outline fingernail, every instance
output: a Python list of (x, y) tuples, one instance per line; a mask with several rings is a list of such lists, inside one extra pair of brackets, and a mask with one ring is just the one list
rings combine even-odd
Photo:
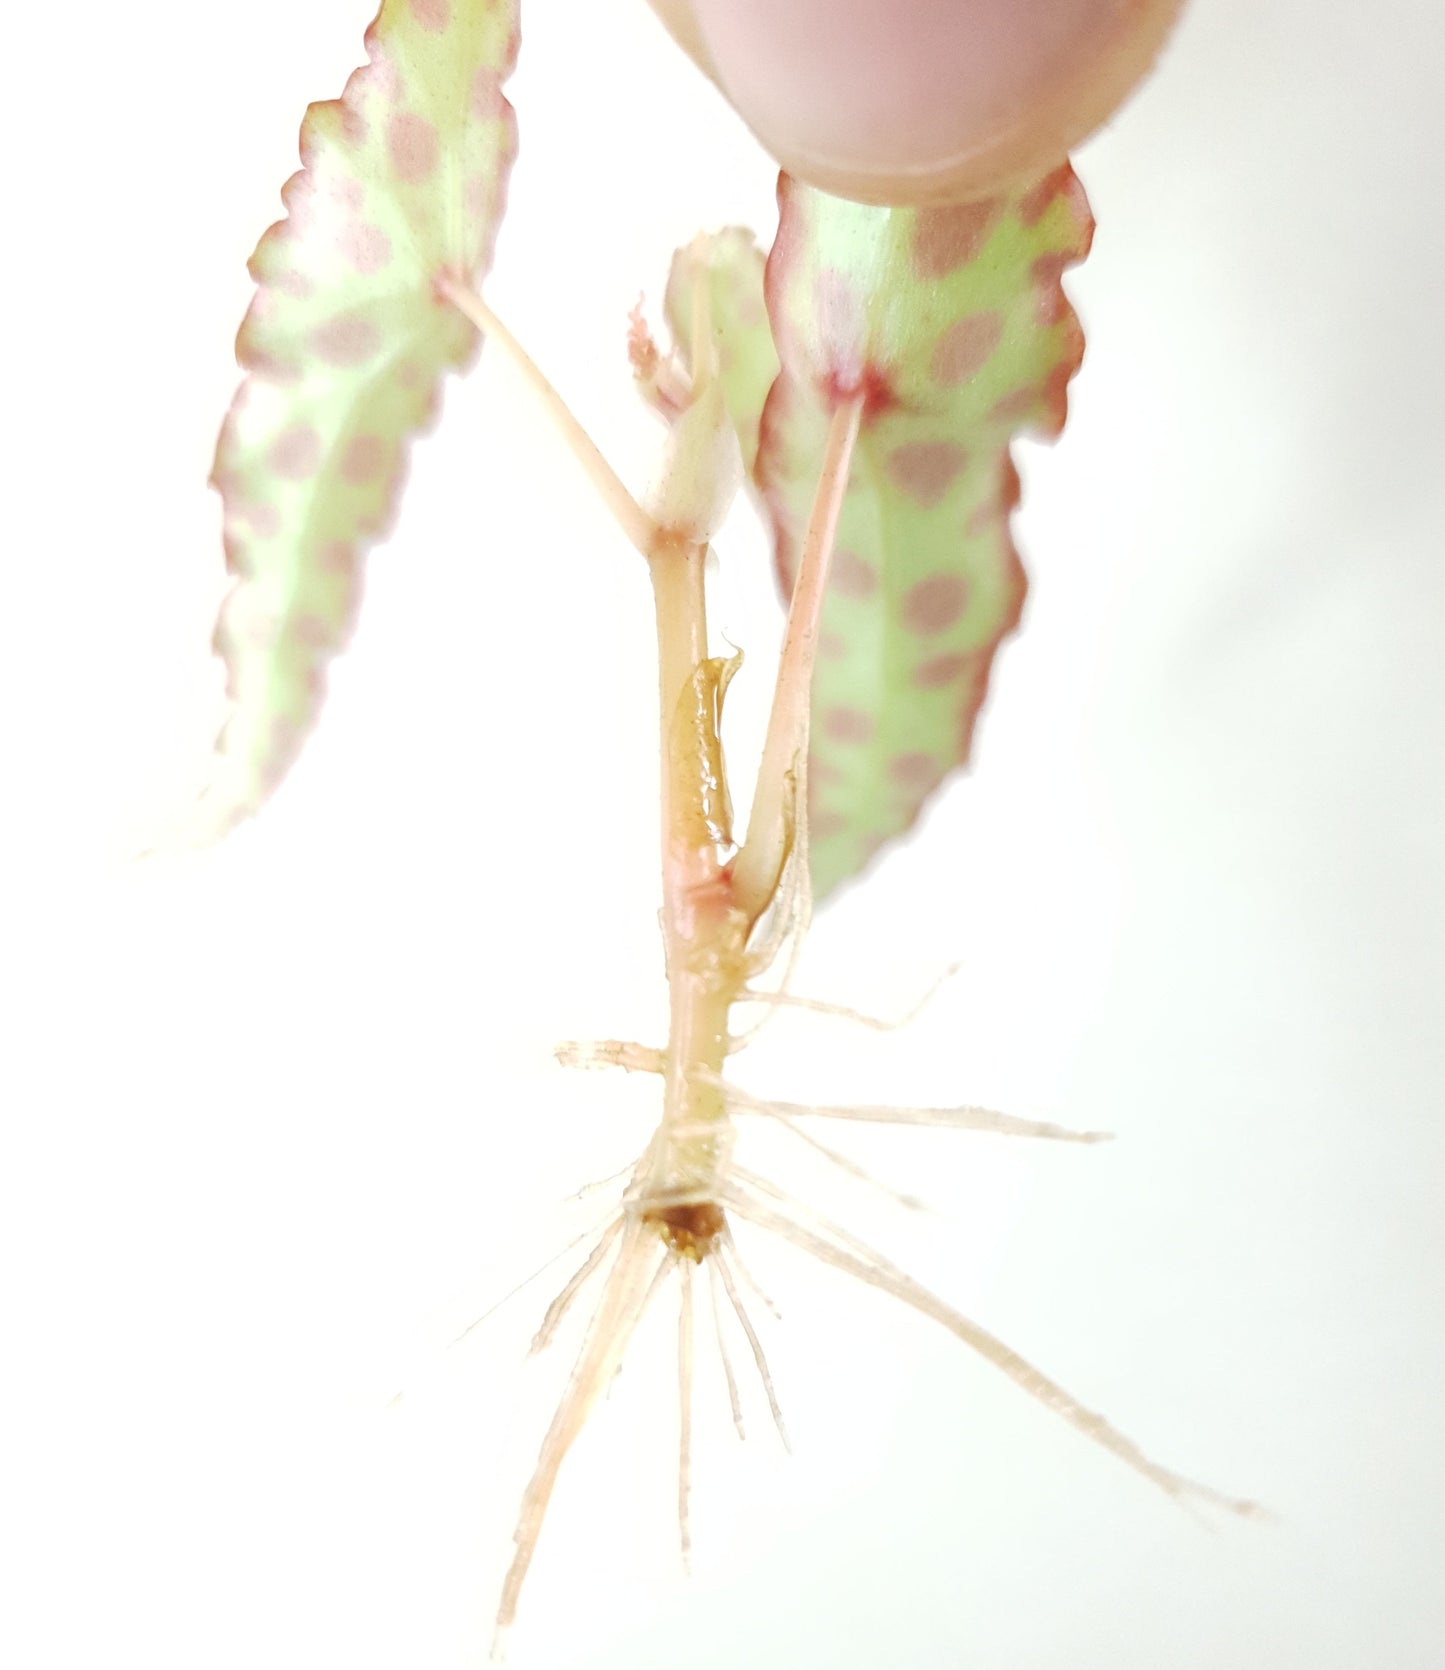
[(1111, 114), (1153, 61), (1183, 0), (689, 0), (653, 0), (672, 20), (675, 33), (714, 76), (747, 124), (788, 171), (836, 193), (869, 201), (911, 203), (959, 200), (1047, 170)]

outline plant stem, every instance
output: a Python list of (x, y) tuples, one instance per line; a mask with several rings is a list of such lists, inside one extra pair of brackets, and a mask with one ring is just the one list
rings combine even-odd
[[(664, 1057), (664, 1125), (676, 1134), (657, 1147), (653, 1170), (658, 1188), (673, 1191), (710, 1182), (728, 1117), (719, 1082), (728, 1051), (728, 1016), (746, 981), (745, 948), (748, 934), (775, 894), (794, 838), (795, 820), (789, 812), (807, 750), (812, 673), (833, 542), (863, 408), (861, 396), (835, 411), (793, 589), (787, 628), (745, 844), (732, 863), (718, 723), (721, 681), (708, 678), (704, 569), (707, 547), (673, 526), (660, 525), (639, 505), (547, 378), (481, 296), (462, 282), (443, 277), (437, 291), (499, 346), (521, 373), (628, 540), (648, 561), (653, 586), (659, 653), (663, 930), (670, 998), (669, 1042)], [(701, 311), (694, 319), (694, 355), (699, 364), (712, 345)]]
[(812, 677), (822, 609), (836, 530), (863, 408), (862, 395), (835, 410), (793, 589), (786, 633), (745, 842), (734, 867), (735, 902), (756, 922), (775, 894), (791, 842), (787, 813), (791, 782), (807, 755)]
[(726, 1056), (729, 1010), (744, 977), (742, 967), (743, 926), (733, 904), (730, 872), (710, 796), (720, 762), (713, 706), (698, 700), (698, 676), (708, 655), (704, 577), (706, 546), (664, 529), (655, 540), (650, 562), (658, 638), (662, 823), (663, 933), (670, 998), (669, 1040), (665, 1059), (664, 1124), (679, 1134), (658, 1148), (655, 1171), (659, 1184), (674, 1190), (711, 1177), (717, 1149), (713, 1130), (720, 1130), (727, 1116), (718, 1082)]
[(658, 531), (651, 517), (642, 509), (549, 380), (499, 318), (472, 288), (445, 276), (438, 281), (437, 290), (504, 352), (522, 375), (553, 424), (581, 466), (624, 535), (641, 554), (648, 557)]
[(707, 639), (704, 570), (706, 548), (677, 530), (659, 529), (649, 555), (658, 634), (662, 773), (663, 930), (670, 992), (670, 1030), (665, 1062), (664, 1124), (674, 1135), (657, 1150), (655, 1175), (660, 1186), (675, 1189), (715, 1178), (718, 1150), (728, 1118), (720, 1082), (728, 1048), (728, 1017), (747, 980), (745, 948), (750, 930), (776, 893), (795, 831), (788, 804), (807, 748), (812, 672), (831, 553), (862, 409), (861, 398), (839, 408), (833, 419), (797, 573), (746, 843), (730, 863), (731, 830), (718, 826), (715, 793), (722, 769), (715, 682), (706, 678)]

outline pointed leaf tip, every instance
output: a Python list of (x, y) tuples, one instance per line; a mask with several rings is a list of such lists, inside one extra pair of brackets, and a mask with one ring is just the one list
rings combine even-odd
[(226, 562), (235, 581), (221, 611), (213, 643), (225, 663), (231, 708), (197, 822), (197, 838), (212, 838), (255, 811), (285, 775), (319, 714), (327, 664), (349, 639), (359, 599), (363, 555), (390, 529), (412, 441), (433, 419), (445, 373), (467, 366), (477, 345), (477, 330), (435, 293), (438, 277), (473, 279), (489, 267), (516, 146), (515, 116), (502, 90), (518, 52), (517, 0), (385, 0), (365, 37), (369, 62), (352, 75), (340, 99), (311, 106), (301, 127), (301, 169), (282, 190), (286, 216), (262, 237), (249, 266), (259, 287), (237, 339), (237, 359), (246, 373), (220, 435), (212, 479), (222, 498)]

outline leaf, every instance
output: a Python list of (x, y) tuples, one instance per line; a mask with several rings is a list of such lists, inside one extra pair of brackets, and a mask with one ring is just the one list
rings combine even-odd
[(668, 425), (669, 437), (658, 486), (645, 502), (653, 519), (705, 541), (722, 525), (745, 471), (750, 479), (757, 451), (759, 423), (765, 399), (779, 368), (763, 295), (764, 259), (751, 234), (738, 227), (701, 235), (673, 255), (663, 304), (672, 346), (665, 355), (652, 338), (638, 305), (631, 318), (629, 354), (640, 393)]
[[(714, 337), (719, 381), (750, 477), (755, 470), (761, 416), (766, 399), (780, 368), (764, 297), (764, 257), (750, 232), (734, 227), (697, 238), (674, 256), (664, 297), (664, 310), (675, 341), (687, 351), (699, 308), (705, 304)], [(699, 285), (705, 285), (705, 296), (699, 296)]]
[(862, 392), (864, 416), (840, 523), (814, 681), (810, 770), (812, 883), (818, 897), (858, 872), (882, 844), (906, 830), (945, 777), (966, 761), (997, 645), (1017, 624), (1026, 584), (1008, 525), (1020, 490), (1008, 445), (1024, 429), (1056, 436), (1066, 417), (1066, 388), (1083, 355), (1082, 332), (1059, 284), (1062, 271), (1087, 253), (1093, 225), (1081, 187), (1067, 164), (1027, 191), (954, 208), (893, 210), (840, 201), (784, 176), (779, 185), (780, 227), (766, 273), (767, 302), (782, 369), (766, 403), (754, 476), (772, 522), (780, 578), (789, 589), (832, 411)]
[(287, 216), (262, 237), (249, 268), (259, 287), (237, 339), (237, 359), (247, 373), (221, 431), (212, 480), (222, 495), (227, 566), (236, 581), (222, 608), (214, 642), (226, 665), (232, 711), (220, 738), (214, 778), (203, 799), (201, 835), (214, 837), (257, 808), (285, 775), (319, 713), (328, 663), (350, 636), (358, 602), (363, 553), (385, 535), (393, 518), (412, 438), (432, 422), (444, 374), (469, 364), (479, 340), (476, 328), (436, 293), (442, 277), (470, 281), (489, 266), (516, 146), (515, 118), (501, 88), (516, 59), (517, 0), (385, 0), (365, 37), (370, 62), (352, 75), (340, 100), (311, 106), (301, 129), (301, 169), (282, 190)]

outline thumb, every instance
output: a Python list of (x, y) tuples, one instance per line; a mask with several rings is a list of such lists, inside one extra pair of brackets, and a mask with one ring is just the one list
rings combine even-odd
[(763, 144), (790, 173), (839, 195), (875, 202), (918, 204), (963, 200), (1049, 169), (1110, 115), (1153, 62), (1183, 0), (650, 0), (676, 38), (718, 85)]

